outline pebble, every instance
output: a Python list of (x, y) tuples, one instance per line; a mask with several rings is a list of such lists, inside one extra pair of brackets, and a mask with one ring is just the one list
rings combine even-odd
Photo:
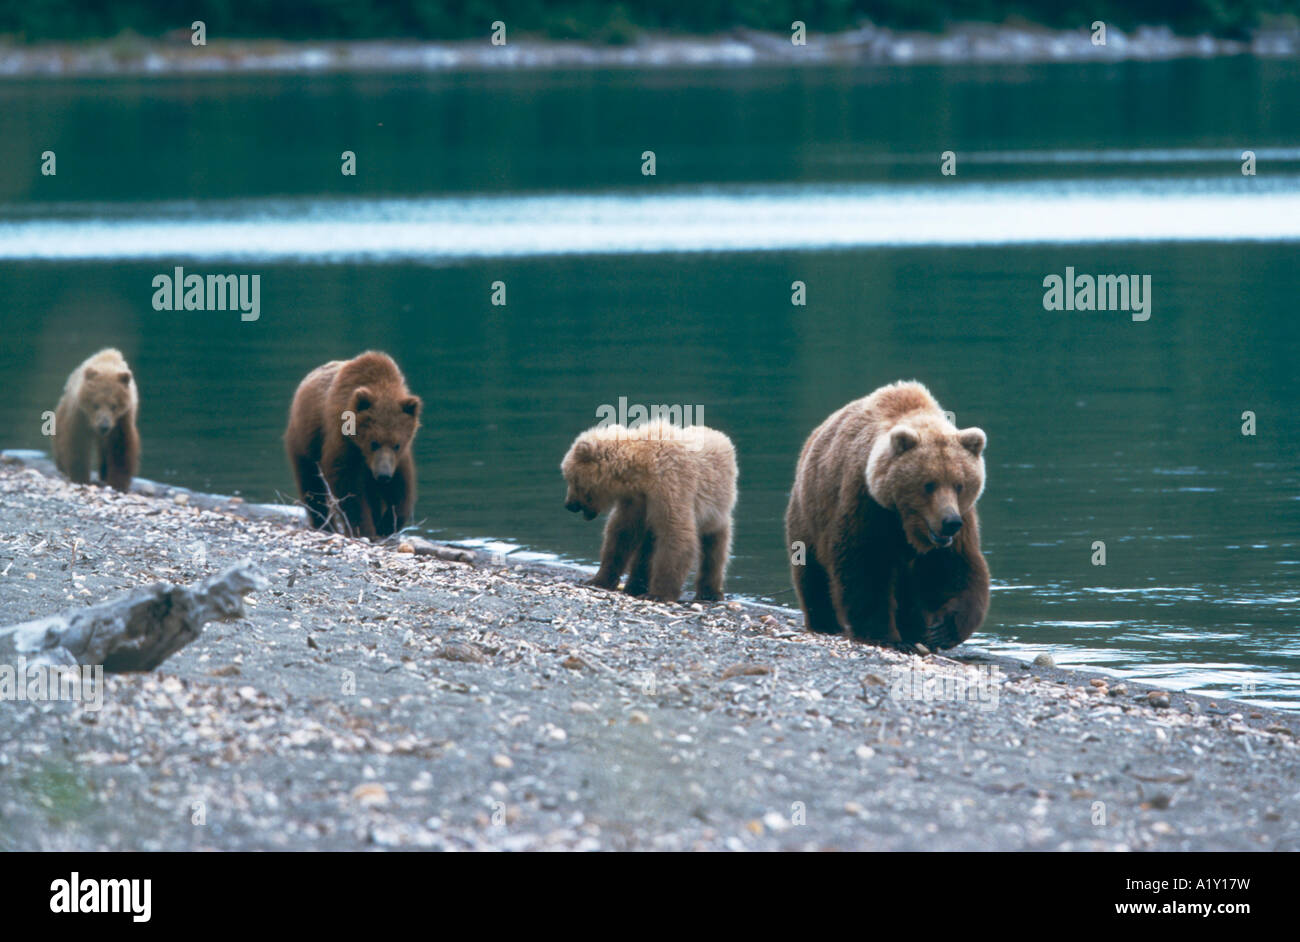
[(634, 710), (630, 712), (628, 719), (631, 724), (647, 724), (651, 721), (649, 717), (644, 711)]
[(456, 642), (447, 642), (435, 653), (437, 657), (453, 661), (468, 663), (485, 663), (487, 659), (480, 649), (473, 645)]
[(1036, 666), (1051, 668), (1057, 666), (1054, 658), (1049, 653), (1041, 653), (1034, 658), (1033, 663)]
[(1147, 694), (1148, 704), (1156, 708), (1168, 708), (1171, 704), (1171, 700), (1169, 694), (1164, 691), (1152, 691)]
[(492, 765), (498, 768), (507, 769), (513, 768), (514, 764), (512, 759), (508, 756), (503, 754), (497, 754), (492, 757)]
[(352, 793), (352, 799), (365, 807), (383, 807), (388, 805), (389, 799), (387, 790), (381, 785), (377, 783), (367, 783), (357, 787)]

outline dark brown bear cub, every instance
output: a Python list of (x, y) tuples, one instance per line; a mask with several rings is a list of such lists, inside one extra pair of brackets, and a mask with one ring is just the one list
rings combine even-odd
[(138, 469), (140, 445), (136, 424), (139, 399), (134, 377), (118, 349), (106, 348), (87, 359), (70, 374), (56, 411), (52, 449), (57, 467), (74, 483), (89, 484), (91, 467), (98, 456), (99, 482), (126, 492)]
[(348, 361), (332, 361), (312, 370), (300, 384), (293, 399), (285, 440), (287, 452), (311, 526), (319, 529), (328, 525), (343, 532), (372, 539), (386, 537), (403, 529), (410, 522), (416, 498), (416, 476), (410, 448), (420, 421), (421, 399), (411, 394), (397, 365), (387, 354), (370, 351)]
[(968, 638), (982, 623), (989, 601), (989, 573), (981, 552), (975, 502), (983, 491), (985, 433), (977, 428), (957, 429), (947, 419), (925, 387), (912, 381), (888, 385), (838, 410), (813, 432), (802, 449), (786, 517), (787, 544), (792, 554), (792, 577), (809, 629), (836, 634), (846, 631), (855, 639), (908, 646), (921, 642), (931, 649), (952, 648)]

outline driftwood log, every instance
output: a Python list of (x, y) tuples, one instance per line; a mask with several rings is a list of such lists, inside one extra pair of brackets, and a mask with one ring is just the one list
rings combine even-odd
[(162, 582), (83, 609), (59, 614), (0, 629), (0, 664), (22, 654), (31, 665), (102, 665), (105, 671), (150, 671), (199, 636), (205, 623), (237, 619), (243, 615), (243, 595), (269, 585), (249, 559), (189, 587)]

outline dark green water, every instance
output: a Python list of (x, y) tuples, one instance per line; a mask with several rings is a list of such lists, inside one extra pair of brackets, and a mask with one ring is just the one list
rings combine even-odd
[[(100, 346), (119, 345), (135, 369), (142, 396), (143, 476), (264, 501), (291, 493), (280, 438), (294, 385), (315, 364), (373, 347), (393, 353), (428, 409), (417, 445), (422, 526), (441, 538), (490, 537), (588, 562), (597, 554), (601, 530), (563, 511), (559, 458), (604, 402), (692, 404), (736, 442), (742, 474), (731, 590), (790, 602), (781, 519), (798, 449), (807, 433), (837, 406), (895, 378), (920, 378), (959, 419), (988, 431), (988, 486), (981, 504), (986, 552), (998, 587), (980, 643), (1017, 654), (1048, 647), (1062, 664), (1085, 663), (1186, 688), (1236, 695), (1254, 682), (1257, 701), (1300, 705), (1300, 337), (1295, 240), (841, 247), (465, 258), (374, 253), (363, 259), (203, 261), (202, 251), (175, 258), (116, 256), (114, 239), (87, 234), (97, 260), (0, 258), (2, 445), (43, 449), (39, 414), (54, 405), (67, 371)], [(151, 214), (162, 200), (200, 228), (212, 214), (205, 201), (281, 197), (324, 208), (325, 236), (346, 247), (360, 230), (337, 219), (331, 199), (456, 195), (657, 191), (719, 184), (939, 184), (938, 152), (960, 153), (958, 184), (1076, 180), (1104, 194), (1117, 178), (1172, 182), (1194, 195), (1208, 178), (1241, 179), (1234, 151), (1270, 151), (1259, 179), (1296, 175), (1300, 90), (1295, 64), (1241, 59), (1142, 65), (951, 69), (526, 74), (447, 77), (234, 78), (0, 83), (0, 229), (5, 221)], [(260, 273), (262, 317), (251, 324), (228, 312), (154, 312), (150, 280), (176, 263), (195, 271)], [(1155, 295), (1151, 320), (1139, 324), (1125, 313), (1044, 311), (1042, 279), (1071, 265), (1079, 272), (1150, 274)], [(359, 176), (341, 177), (338, 154), (357, 151)], [(57, 151), (58, 177), (40, 176), (38, 155)], [(656, 150), (658, 177), (641, 177), (641, 152)], [(790, 305), (793, 280), (808, 283), (807, 307)], [(491, 283), (508, 284), (508, 305), (490, 304)], [(1091, 565), (1095, 540), (1106, 542), (1107, 566)], [(1258, 434), (1241, 435), (1245, 410), (1256, 413)]]

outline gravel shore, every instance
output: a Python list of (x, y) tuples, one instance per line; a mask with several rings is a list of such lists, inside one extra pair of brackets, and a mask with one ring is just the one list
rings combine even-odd
[(973, 646), (926, 658), (804, 633), (798, 612), (743, 603), (660, 605), (580, 586), (576, 570), (474, 554), (408, 552), (305, 530), (291, 513), (145, 484), (128, 496), (58, 480), (40, 460), (8, 458), (0, 465), (0, 625), (89, 604), (159, 579), (188, 584), (250, 556), (272, 585), (249, 598), (246, 620), (214, 625), (154, 673), (108, 675), (103, 704), (0, 702), (0, 849), (445, 849), (1300, 850), (1300, 758), (1289, 715), (992, 657)]

